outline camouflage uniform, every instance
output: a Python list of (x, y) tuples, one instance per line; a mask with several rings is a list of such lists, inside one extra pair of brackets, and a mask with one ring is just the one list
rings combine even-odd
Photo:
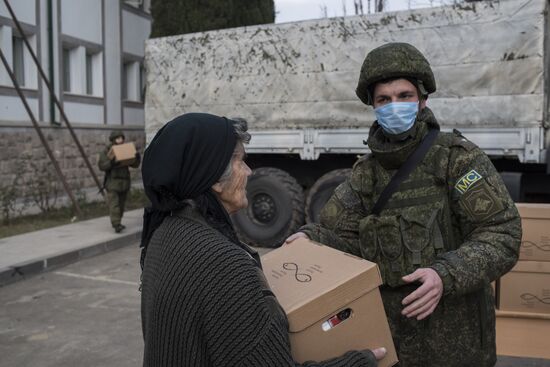
[[(106, 177), (105, 182), (105, 189), (107, 190), (110, 218), (112, 226), (118, 231), (122, 230), (121, 221), (124, 211), (126, 199), (130, 188), (131, 182), (130, 174), (128, 166), (121, 166), (115, 161), (108, 158), (108, 153), (114, 142), (117, 137), (124, 137), (123, 133), (117, 130), (112, 132), (109, 137), (110, 143), (99, 155), (98, 165), (100, 170), (105, 172)], [(129, 166), (135, 168), (139, 167), (140, 161), (140, 157), (138, 153), (134, 162)]]
[[(440, 133), (422, 161), (393, 195), (379, 215), (369, 214), (378, 197), (396, 171), (415, 149), (430, 128), (438, 128), (438, 123), (430, 110), (425, 108), (419, 113), (409, 138), (402, 141), (390, 141), (376, 122), (371, 129), (367, 143), (373, 153), (359, 159), (354, 166), (351, 177), (336, 189), (333, 195), (321, 212), (320, 224), (307, 225), (301, 229), (312, 239), (375, 262), (379, 265), (384, 282), (381, 291), (389, 323), (402, 367), (419, 366), (427, 367), (492, 366), (496, 363), (494, 297), (490, 283), (511, 269), (517, 260), (521, 235), (521, 226), (518, 213), (498, 173), (488, 158), (480, 149), (457, 132)], [(433, 268), (443, 280), (444, 293), (437, 307), (429, 317), (420, 321), (402, 315), (402, 300), (420, 285), (405, 283), (401, 278), (418, 268)], [(371, 101), (367, 91), (365, 100)]]

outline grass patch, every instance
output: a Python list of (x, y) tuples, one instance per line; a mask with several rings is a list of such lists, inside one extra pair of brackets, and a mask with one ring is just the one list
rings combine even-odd
[[(9, 224), (3, 223), (0, 227), (0, 238), (7, 237), (29, 232), (72, 223), (74, 216), (74, 211), (72, 207), (57, 208), (48, 212), (33, 215), (21, 216), (10, 220)], [(81, 221), (109, 215), (108, 208), (105, 202), (101, 202), (79, 203), (83, 216), (76, 219), (76, 221)], [(126, 211), (142, 208), (149, 204), (143, 190), (136, 189), (132, 189), (129, 194), (126, 203)]]

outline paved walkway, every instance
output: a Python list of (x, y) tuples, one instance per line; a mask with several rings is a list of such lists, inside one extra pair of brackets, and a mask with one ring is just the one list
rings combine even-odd
[(109, 217), (103, 217), (14, 236), (0, 239), (0, 286), (52, 268), (59, 267), (89, 257), (109, 251), (136, 242), (141, 237), (143, 208), (124, 213), (123, 222), (127, 229), (117, 235), (110, 225)]

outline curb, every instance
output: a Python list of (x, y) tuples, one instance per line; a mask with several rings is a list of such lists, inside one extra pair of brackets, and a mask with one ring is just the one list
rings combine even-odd
[(66, 252), (53, 255), (46, 258), (33, 260), (0, 269), (0, 287), (22, 280), (26, 279), (30, 276), (36, 275), (45, 272), (80, 261), (81, 260), (99, 255), (136, 243), (141, 237), (141, 230), (128, 234), (82, 248), (73, 250)]

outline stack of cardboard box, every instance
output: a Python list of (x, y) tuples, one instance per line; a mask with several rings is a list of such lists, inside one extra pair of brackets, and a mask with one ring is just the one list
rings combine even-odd
[(497, 353), (504, 355), (550, 358), (550, 204), (528, 204), (518, 203), (517, 205), (522, 221), (523, 233), (519, 260), (515, 267), (498, 281), (497, 294), (498, 298), (497, 325)]

